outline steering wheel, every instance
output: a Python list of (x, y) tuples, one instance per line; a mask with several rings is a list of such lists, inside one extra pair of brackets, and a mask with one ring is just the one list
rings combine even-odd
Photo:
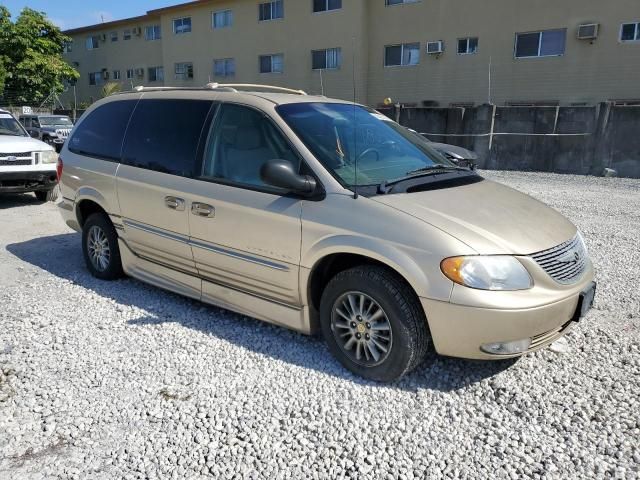
[(376, 161), (380, 161), (380, 152), (375, 148), (371, 147), (366, 149), (357, 156), (356, 161), (358, 161), (366, 155), (372, 152), (376, 153)]

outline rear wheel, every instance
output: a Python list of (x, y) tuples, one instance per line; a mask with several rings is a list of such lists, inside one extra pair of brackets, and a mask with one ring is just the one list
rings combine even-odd
[(397, 274), (385, 268), (376, 266), (360, 266), (338, 273), (327, 285), (321, 299), (321, 330), (330, 350), (346, 368), (365, 378), (386, 382), (398, 379), (421, 363), (428, 349), (430, 341), (425, 315), (413, 291)]
[(38, 191), (34, 192), (37, 199), (42, 202), (51, 202), (55, 201), (58, 197), (58, 188), (54, 187), (53, 189), (47, 190)]
[(105, 280), (113, 280), (121, 277), (123, 273), (116, 231), (107, 215), (103, 213), (95, 213), (90, 215), (84, 224), (82, 232), (83, 252), (87, 267), (93, 276)]

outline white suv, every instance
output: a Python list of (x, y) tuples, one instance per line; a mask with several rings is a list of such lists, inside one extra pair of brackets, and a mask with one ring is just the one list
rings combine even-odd
[(31, 138), (21, 124), (7, 111), (0, 109), (0, 193), (17, 193), (34, 192), (39, 201), (54, 201), (57, 197), (57, 177), (56, 166), (58, 155), (53, 147), (39, 140)]

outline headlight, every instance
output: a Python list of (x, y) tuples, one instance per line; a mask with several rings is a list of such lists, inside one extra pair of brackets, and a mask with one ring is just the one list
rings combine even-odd
[(530, 289), (533, 285), (532, 279), (526, 269), (516, 258), (509, 256), (464, 256), (447, 258), (441, 262), (441, 270), (450, 280), (461, 285), (476, 289), (504, 291)]
[(41, 159), (43, 164), (53, 164), (57, 163), (58, 158), (58, 154), (53, 150), (49, 150), (41, 152)]

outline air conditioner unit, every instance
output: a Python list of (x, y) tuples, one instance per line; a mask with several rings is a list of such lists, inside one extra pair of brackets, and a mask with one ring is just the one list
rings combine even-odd
[(139, 27), (134, 27), (132, 30), (133, 34), (137, 36), (140, 36), (141, 34), (141, 28)]
[(106, 38), (106, 34), (101, 34), (99, 37), (99, 38), (102, 42), (106, 42), (107, 36)]
[(142, 78), (144, 75), (144, 69), (142, 68), (138, 68), (134, 70), (136, 71), (135, 72), (136, 76)]
[(598, 37), (599, 27), (599, 23), (595, 23), (591, 24), (585, 24), (579, 25), (578, 29), (577, 38), (580, 40), (594, 40)]
[(444, 51), (444, 43), (442, 40), (438, 40), (440, 41), (427, 42), (427, 54), (434, 55), (438, 55), (443, 53)]

